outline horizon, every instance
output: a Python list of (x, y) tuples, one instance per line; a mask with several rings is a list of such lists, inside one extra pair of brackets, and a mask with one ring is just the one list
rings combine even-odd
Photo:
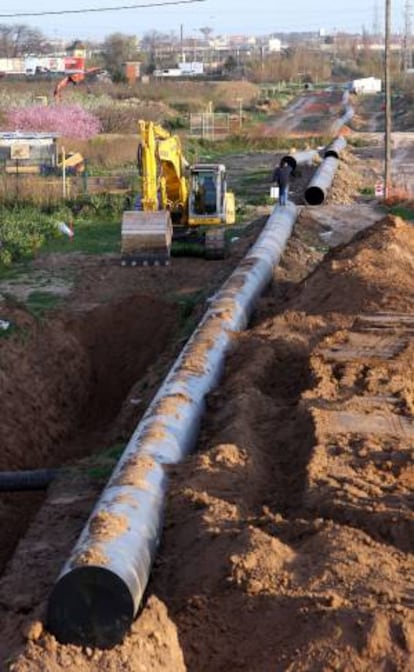
[[(222, 0), (207, 0), (186, 5), (149, 7), (92, 13), (35, 16), (0, 18), (0, 25), (23, 24), (39, 30), (49, 39), (66, 40), (77, 38), (83, 40), (100, 41), (110, 34), (119, 33), (141, 37), (146, 33), (153, 31), (179, 33), (182, 25), (185, 38), (201, 37), (200, 28), (207, 26), (211, 27), (214, 35), (237, 35), (242, 34), (256, 36), (278, 33), (315, 32), (322, 30), (329, 34), (340, 32), (356, 34), (365, 32), (372, 33), (376, 22), (383, 32), (384, 14), (383, 2), (371, 2), (368, 7), (361, 7), (361, 0), (351, 0), (333, 8), (331, 0), (314, 0), (311, 7), (305, 0), (291, 0), (288, 7), (275, 10), (273, 0), (257, 0), (252, 11), (251, 3), (246, 0), (228, 0), (224, 6)], [(90, 0), (72, 0), (70, 5), (43, 0), (41, 11), (80, 11), (92, 8), (118, 7), (133, 4), (133, 0), (117, 3), (113, 0), (98, 1)], [(404, 0), (394, 1), (392, 33), (399, 34), (403, 25)], [(11, 14), (36, 11), (28, 0), (15, 0)], [(302, 18), (299, 24), (296, 19), (298, 15)]]

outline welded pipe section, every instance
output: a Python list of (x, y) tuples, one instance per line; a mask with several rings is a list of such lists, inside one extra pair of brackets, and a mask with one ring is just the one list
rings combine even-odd
[(293, 174), (298, 165), (312, 165), (315, 161), (315, 160), (319, 155), (317, 150), (306, 150), (308, 151), (294, 152), (286, 155), (281, 158), (280, 163), (286, 162), (291, 167)]
[(339, 162), (339, 160), (333, 156), (326, 157), (316, 171), (312, 179), (305, 190), (305, 200), (308, 205), (321, 205), (325, 200), (328, 192), (332, 184)]
[(0, 492), (9, 492), (28, 491), (45, 490), (59, 474), (61, 470), (55, 469), (36, 469), (38, 470), (14, 471), (6, 471), (0, 472)]
[(61, 642), (108, 648), (122, 641), (139, 608), (160, 538), (167, 485), (166, 465), (178, 463), (195, 447), (201, 419), (204, 412), (206, 395), (217, 386), (223, 370), (225, 357), (234, 342), (234, 335), (247, 326), (256, 302), (269, 282), (292, 231), (297, 212), (296, 206), (290, 202), (284, 207), (276, 206), (256, 243), (212, 300), (202, 320), (177, 359), (132, 436), (56, 583), (49, 600), (47, 620), (48, 628)]
[(346, 139), (342, 136), (339, 136), (325, 148), (323, 156), (326, 158), (332, 156), (338, 159), (340, 155), (347, 145)]

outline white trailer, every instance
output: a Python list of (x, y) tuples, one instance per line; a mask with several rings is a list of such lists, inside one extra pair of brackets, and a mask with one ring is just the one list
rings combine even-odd
[(381, 79), (373, 77), (364, 78), (358, 79), (353, 80), (351, 84), (351, 91), (357, 94), (373, 94), (380, 93), (382, 89), (382, 83)]

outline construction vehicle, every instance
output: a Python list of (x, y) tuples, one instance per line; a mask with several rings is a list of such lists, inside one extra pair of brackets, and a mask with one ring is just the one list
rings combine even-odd
[(194, 241), (203, 245), (205, 256), (209, 258), (223, 258), (225, 254), (225, 227), (235, 223), (235, 195), (227, 190), (225, 166), (221, 164), (199, 163), (190, 166), (183, 154), (180, 138), (158, 125), (141, 120), (139, 124), (140, 142), (138, 149), (138, 167), (142, 180), (142, 190), (134, 209), (123, 212), (122, 231), (122, 265), (149, 265), (169, 264), (172, 240), (190, 244)]
[(93, 67), (84, 69), (74, 70), (67, 74), (60, 80), (57, 83), (54, 89), (53, 95), (55, 100), (57, 101), (61, 100), (63, 89), (70, 84), (77, 86), (76, 85), (97, 79), (101, 77), (106, 77), (107, 73), (104, 69), (97, 67)]

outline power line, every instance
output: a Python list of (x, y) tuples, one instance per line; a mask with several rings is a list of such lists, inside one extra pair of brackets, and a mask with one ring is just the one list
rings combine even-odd
[(204, 2), (207, 0), (166, 0), (158, 3), (142, 4), (136, 4), (110, 7), (100, 8), (71, 9), (67, 10), (32, 12), (25, 12), (5, 14), (0, 14), (0, 18), (11, 18), (34, 17), (54, 15), (80, 14), (91, 13), (99, 13), (111, 11), (117, 11), (141, 8), (149, 8), (166, 6), (191, 4), (195, 3)]

